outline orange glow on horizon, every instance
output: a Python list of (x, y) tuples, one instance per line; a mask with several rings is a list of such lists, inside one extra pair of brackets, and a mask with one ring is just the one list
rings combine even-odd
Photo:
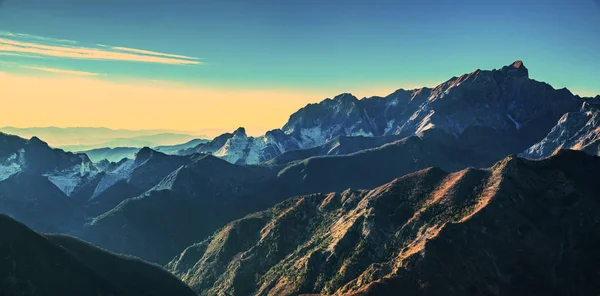
[[(0, 81), (3, 115), (0, 119), (0, 126), (31, 127), (55, 126), (60, 127), (105, 127), (115, 129), (125, 129), (140, 130), (155, 129), (193, 132), (210, 136), (216, 136), (222, 132), (232, 131), (239, 127), (245, 127), (249, 135), (259, 135), (268, 130), (282, 127), (292, 113), (310, 103), (318, 102), (326, 98), (335, 96), (338, 92), (324, 91), (268, 90), (253, 90), (225, 89), (185, 85), (160, 81), (116, 82), (89, 77), (69, 75), (51, 75), (29, 76), (0, 72)], [(364, 91), (364, 95), (383, 95), (391, 93), (396, 88), (388, 88), (384, 91), (372, 92), (374, 88)]]

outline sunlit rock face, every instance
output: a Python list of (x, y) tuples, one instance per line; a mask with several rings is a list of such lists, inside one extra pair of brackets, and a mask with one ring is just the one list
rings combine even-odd
[(571, 112), (564, 114), (544, 139), (527, 149), (521, 156), (535, 159), (549, 156), (559, 149), (566, 149), (581, 150), (594, 155), (599, 155), (600, 133), (600, 105), (590, 99), (590, 102), (583, 102), (579, 111)]
[(399, 290), (406, 295), (467, 295), (472, 294), (521, 295), (540, 294), (549, 295), (594, 294), (599, 291), (596, 282), (587, 280), (600, 262), (596, 247), (600, 241), (600, 236), (590, 234), (600, 231), (598, 205), (600, 188), (594, 180), (599, 172), (600, 158), (580, 151), (561, 151), (550, 158), (539, 161), (526, 160), (512, 156), (500, 161), (488, 169), (467, 169), (450, 173), (434, 167), (406, 175), (372, 190), (347, 190), (337, 193), (315, 194), (289, 199), (271, 208), (229, 223), (207, 239), (190, 246), (166, 266), (201, 295), (396, 295)]

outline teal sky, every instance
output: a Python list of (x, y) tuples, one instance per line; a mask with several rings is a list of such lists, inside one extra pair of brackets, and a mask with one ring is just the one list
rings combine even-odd
[(92, 49), (114, 54), (116, 46), (186, 56), (176, 61), (130, 61), (131, 56), (115, 58), (79, 58), (33, 53), (4, 52), (0, 57), (0, 71), (36, 76), (49, 69), (69, 70), (75, 75), (102, 74), (96, 78), (120, 82), (156, 80), (240, 90), (282, 89), (296, 91), (312, 91), (333, 96), (340, 91), (355, 92), (359, 95), (381, 95), (401, 87), (433, 86), (453, 76), (479, 69), (494, 69), (521, 58), (529, 69), (532, 78), (550, 83), (556, 88), (567, 87), (575, 93), (583, 95), (600, 94), (600, 0), (512, 0), (496, 1), (466, 0), (452, 1), (430, 0), (416, 1), (350, 0), (346, 1), (204, 0), (110, 0), (100, 1), (68, 0), (5, 0), (0, 9), (0, 53), (7, 40), (28, 43), (16, 45), (19, 49), (33, 44)]
[[(593, 0), (547, 1), (530, 0), (484, 1), (355, 1), (256, 1), (126, 0), (91, 1), (71, 0), (6, 0), (0, 12), (0, 30), (73, 40), (89, 45), (100, 44), (130, 47), (197, 57), (206, 64), (199, 66), (174, 66), (157, 64), (55, 59), (35, 61), (36, 65), (105, 73), (115, 77), (163, 79), (238, 87), (272, 87), (325, 88), (333, 86), (427, 84), (478, 68), (496, 68), (518, 59), (523, 59), (534, 77), (560, 87), (565, 86), (587, 93), (600, 93), (600, 4)], [(5, 60), (33, 63), (22, 59), (1, 57)]]

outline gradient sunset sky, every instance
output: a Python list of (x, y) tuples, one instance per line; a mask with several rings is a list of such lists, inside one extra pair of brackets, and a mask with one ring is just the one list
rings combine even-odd
[(374, 0), (366, 1), (184, 0), (4, 0), (0, 7), (0, 97), (3, 113), (0, 119), (0, 126), (30, 127), (35, 126), (97, 126), (132, 129), (162, 129), (192, 131), (230, 131), (243, 125), (252, 136), (282, 126), (292, 112), (305, 105), (348, 91), (359, 97), (388, 94), (399, 88), (434, 86), (452, 77), (478, 69), (495, 69), (522, 58), (533, 79), (547, 82), (556, 88), (568, 87), (574, 93), (584, 96), (600, 95), (600, 0), (562, 0), (446, 1), (436, 0), (390, 1)]

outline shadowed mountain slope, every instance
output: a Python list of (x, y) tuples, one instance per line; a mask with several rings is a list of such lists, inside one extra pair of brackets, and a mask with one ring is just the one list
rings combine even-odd
[(125, 257), (107, 252), (91, 245), (70, 237), (38, 234), (24, 225), (5, 215), (0, 215), (0, 230), (2, 234), (0, 238), (0, 296), (53, 296), (76, 295), (86, 296), (167, 295), (195, 295), (187, 286), (159, 266), (154, 266), (134, 258)]
[(87, 240), (116, 252), (134, 255), (153, 262), (164, 264), (184, 248), (195, 242), (202, 240), (227, 223), (250, 213), (266, 209), (289, 197), (317, 192), (341, 191), (347, 188), (370, 189), (390, 181), (399, 176), (432, 166), (439, 166), (450, 171), (457, 170), (470, 166), (485, 167), (493, 164), (493, 160), (483, 157), (470, 150), (456, 148), (444, 142), (447, 137), (436, 137), (433, 132), (427, 138), (411, 137), (373, 149), (342, 156), (316, 157), (288, 165), (282, 169), (271, 167), (255, 167), (235, 165), (213, 156), (200, 156), (192, 163), (181, 167), (162, 180), (156, 187), (138, 197), (126, 200), (113, 209), (96, 218), (77, 235)]

